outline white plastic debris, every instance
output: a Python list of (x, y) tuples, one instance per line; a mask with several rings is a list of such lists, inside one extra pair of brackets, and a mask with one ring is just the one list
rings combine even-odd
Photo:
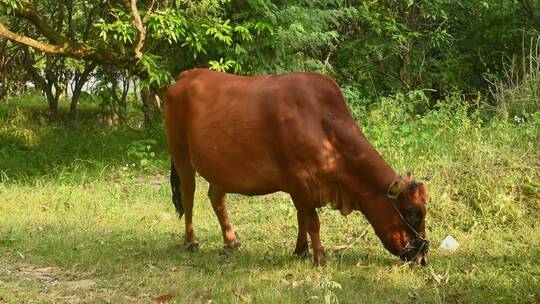
[(446, 250), (452, 251), (456, 250), (459, 246), (459, 244), (452, 236), (448, 235), (443, 239), (443, 240), (440, 245), (439, 248)]

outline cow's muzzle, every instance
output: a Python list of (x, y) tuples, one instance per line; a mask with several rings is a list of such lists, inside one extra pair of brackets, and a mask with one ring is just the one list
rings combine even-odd
[(422, 266), (426, 266), (428, 261), (427, 257), (429, 249), (430, 241), (422, 237), (417, 237), (407, 244), (400, 253), (399, 256), (402, 260), (407, 261), (414, 261), (422, 265)]

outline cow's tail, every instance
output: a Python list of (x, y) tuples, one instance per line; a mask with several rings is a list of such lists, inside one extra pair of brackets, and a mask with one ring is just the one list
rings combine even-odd
[(172, 194), (172, 200), (176, 210), (176, 212), (179, 218), (183, 217), (184, 212), (183, 208), (181, 192), (180, 188), (180, 184), (181, 182), (176, 169), (173, 162), (171, 160), (171, 166), (170, 179)]

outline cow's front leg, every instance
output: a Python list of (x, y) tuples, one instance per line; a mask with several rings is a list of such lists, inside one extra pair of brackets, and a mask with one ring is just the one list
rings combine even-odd
[(310, 255), (307, 237), (307, 232), (305, 228), (299, 212), (297, 212), (298, 232), (297, 240), (296, 242), (296, 246), (293, 254), (300, 257), (306, 257)]
[(317, 212), (315, 208), (306, 207), (306, 208), (299, 209), (299, 216), (302, 222), (304, 227), (309, 235), (310, 236), (313, 250), (314, 264), (317, 266), (322, 266), (326, 265), (326, 257), (325, 252), (320, 240), (319, 229), (320, 231), (320, 224)]

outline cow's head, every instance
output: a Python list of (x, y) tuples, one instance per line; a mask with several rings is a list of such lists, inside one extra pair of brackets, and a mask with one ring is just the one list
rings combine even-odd
[(411, 175), (409, 172), (405, 178), (398, 176), (390, 185), (387, 192), (387, 197), (391, 206), (395, 225), (392, 228), (388, 239), (384, 242), (387, 249), (395, 255), (406, 261), (415, 261), (423, 265), (427, 265), (427, 257), (429, 246), (429, 242), (426, 238), (425, 231), (425, 220), (426, 210), (425, 206), (428, 200), (429, 196), (427, 188), (423, 183), (412, 179)]

